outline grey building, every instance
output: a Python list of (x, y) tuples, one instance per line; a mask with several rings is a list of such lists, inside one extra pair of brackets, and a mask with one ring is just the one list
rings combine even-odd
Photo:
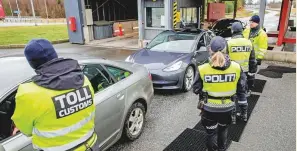
[[(152, 40), (156, 35), (165, 30), (173, 30), (173, 23), (174, 11), (180, 13), (180, 19), (176, 19), (178, 23), (177, 26), (180, 27), (181, 23), (186, 26), (193, 25), (199, 28), (201, 16), (203, 16), (204, 9), (203, 6), (205, 0), (108, 0), (104, 1), (92, 0), (79, 0), (75, 1), (71, 0), (65, 0), (64, 3), (68, 27), (75, 22), (76, 26), (76, 31), (73, 31), (68, 28), (69, 38), (71, 43), (84, 44), (93, 40), (112, 37), (113, 31), (112, 24), (124, 20), (138, 19), (139, 39), (139, 46), (143, 46), (144, 42)], [(72, 17), (76, 18), (73, 23), (68, 20)], [(172, 6), (176, 3), (175, 7)]]
[(187, 25), (193, 25), (199, 28), (200, 26), (200, 19), (204, 11), (203, 5), (205, 0), (138, 0), (138, 18), (139, 26), (138, 24), (139, 30), (139, 45), (142, 47), (146, 42), (151, 40), (158, 34), (165, 30), (173, 30), (173, 6), (174, 2), (177, 2), (177, 10), (180, 14), (180, 18), (178, 21), (179, 23), (177, 28), (179, 28), (180, 24)]

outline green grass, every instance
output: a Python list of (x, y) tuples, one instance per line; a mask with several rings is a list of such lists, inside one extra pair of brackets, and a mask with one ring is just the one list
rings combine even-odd
[[(259, 15), (258, 11), (257, 13), (253, 13), (252, 15)], [(270, 11), (265, 11), (265, 14), (268, 14), (269, 12)]]
[(6, 27), (0, 27), (0, 45), (19, 44), (27, 44), (31, 39), (38, 38), (44, 38), (49, 40), (50, 41), (62, 39), (67, 39), (68, 37), (67, 29), (67, 25), (46, 25), (44, 26), (34, 26)]
[[(249, 17), (253, 15), (253, 13), (254, 12), (250, 11), (244, 9), (242, 10), (237, 11), (236, 15), (236, 19), (237, 18)], [(230, 14), (226, 14), (225, 17), (228, 18), (233, 18), (233, 13), (228, 13)]]

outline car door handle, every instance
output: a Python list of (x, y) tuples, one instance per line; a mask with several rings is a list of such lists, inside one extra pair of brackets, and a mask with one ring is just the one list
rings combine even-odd
[(120, 94), (118, 94), (117, 97), (119, 100), (123, 100), (124, 99), (124, 95)]

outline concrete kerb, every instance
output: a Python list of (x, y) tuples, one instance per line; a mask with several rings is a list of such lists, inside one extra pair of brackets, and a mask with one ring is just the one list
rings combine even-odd
[[(93, 41), (97, 44), (98, 44), (110, 42), (118, 40), (120, 40), (135, 37), (133, 36), (138, 36), (138, 32), (134, 32), (134, 33), (125, 34), (124, 36), (119, 36), (105, 39), (97, 40)], [(88, 43), (91, 44), (92, 44), (92, 42)]]
[(292, 52), (278, 51), (268, 51), (264, 58), (264, 60), (269, 61), (287, 62), (290, 63), (296, 63), (296, 52)]
[[(0, 49), (12, 49), (21, 48), (25, 48), (26, 44), (11, 44), (9, 45), (0, 45)], [(65, 43), (69, 42), (69, 39), (63, 39), (59, 40), (51, 41), (52, 44), (58, 44)]]

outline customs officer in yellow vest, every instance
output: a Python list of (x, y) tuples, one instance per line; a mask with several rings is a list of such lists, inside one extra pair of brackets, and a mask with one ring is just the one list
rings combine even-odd
[(26, 83), (19, 85), (16, 96), (16, 107), (12, 119), (19, 130), (25, 135), (32, 136), (32, 142), (34, 149), (45, 151), (64, 151), (68, 150), (75, 151), (82, 151), (91, 150), (95, 151), (99, 150), (99, 146), (97, 142), (97, 135), (94, 131), (95, 106), (94, 103), (94, 91), (89, 81), (84, 75), (77, 61), (76, 60), (59, 58), (55, 50), (49, 41), (42, 39), (36, 39), (30, 41), (26, 47), (24, 52), (28, 62), (37, 74), (31, 80)]

